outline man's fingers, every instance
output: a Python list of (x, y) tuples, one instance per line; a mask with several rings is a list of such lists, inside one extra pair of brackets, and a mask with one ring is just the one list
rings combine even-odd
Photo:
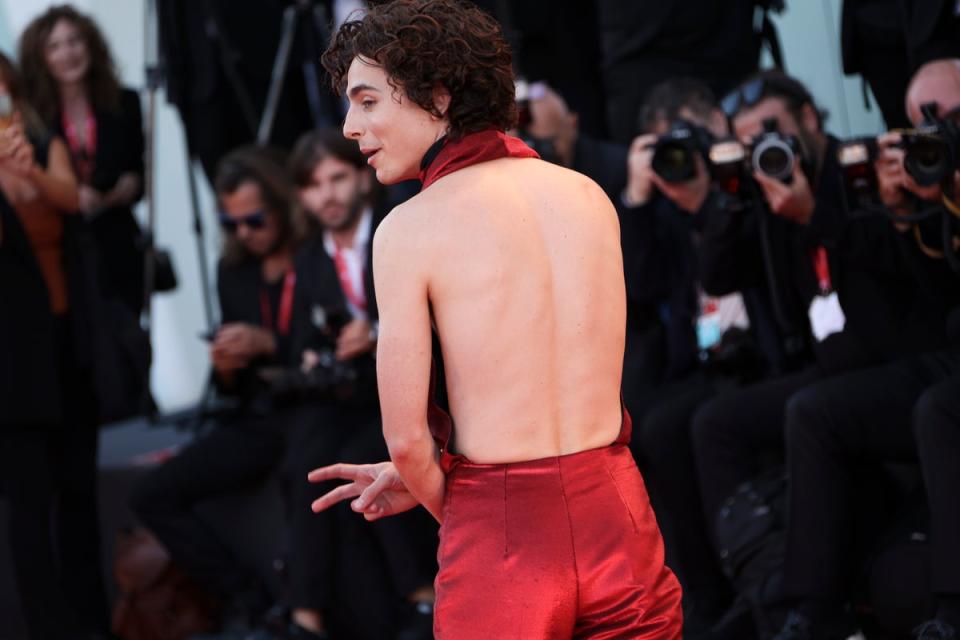
[(376, 499), (383, 491), (389, 488), (392, 481), (386, 473), (381, 473), (370, 485), (363, 490), (359, 497), (354, 503), (356, 510), (364, 510), (368, 505), (372, 505)]
[(315, 469), (308, 473), (308, 481), (315, 483), (331, 480), (339, 479), (346, 480), (356, 480), (364, 476), (359, 465), (340, 463), (332, 465)]
[(312, 502), (311, 507), (314, 512), (317, 513), (331, 507), (340, 502), (358, 496), (361, 492), (360, 486), (356, 483), (348, 483), (338, 487), (325, 494)]

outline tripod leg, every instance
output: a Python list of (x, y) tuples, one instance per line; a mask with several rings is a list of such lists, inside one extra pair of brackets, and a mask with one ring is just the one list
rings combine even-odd
[(284, 10), (283, 22), (281, 39), (275, 59), (265, 106), (260, 122), (257, 134), (257, 143), (266, 145), (269, 141), (279, 102), (283, 88), (285, 76), (288, 65), (298, 17), (298, 9), (293, 5)]

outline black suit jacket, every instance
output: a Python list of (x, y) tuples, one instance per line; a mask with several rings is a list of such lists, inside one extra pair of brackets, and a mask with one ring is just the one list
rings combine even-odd
[[(348, 304), (337, 274), (335, 264), (323, 246), (322, 235), (318, 233), (299, 251), (295, 261), (297, 274), (297, 293), (295, 300), (293, 351), (298, 354), (307, 348), (316, 348), (329, 339), (319, 321), (325, 319), (349, 320)], [(389, 211), (384, 205), (373, 210), (372, 227), (366, 253), (366, 268), (364, 274), (364, 283), (367, 300), (367, 311), (370, 319), (375, 322), (378, 317), (372, 267), (372, 243), (374, 232)]]

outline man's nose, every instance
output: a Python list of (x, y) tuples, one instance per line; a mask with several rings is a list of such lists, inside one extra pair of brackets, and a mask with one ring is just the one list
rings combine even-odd
[(351, 106), (348, 110), (343, 123), (343, 136), (352, 140), (358, 140), (363, 134), (358, 122), (358, 118), (354, 114), (354, 108)]

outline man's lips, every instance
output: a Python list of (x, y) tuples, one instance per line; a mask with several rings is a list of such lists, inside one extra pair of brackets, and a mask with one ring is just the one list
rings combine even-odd
[(361, 149), (361, 153), (366, 156), (368, 164), (370, 163), (372, 159), (380, 150), (379, 148), (368, 148), (366, 149)]

